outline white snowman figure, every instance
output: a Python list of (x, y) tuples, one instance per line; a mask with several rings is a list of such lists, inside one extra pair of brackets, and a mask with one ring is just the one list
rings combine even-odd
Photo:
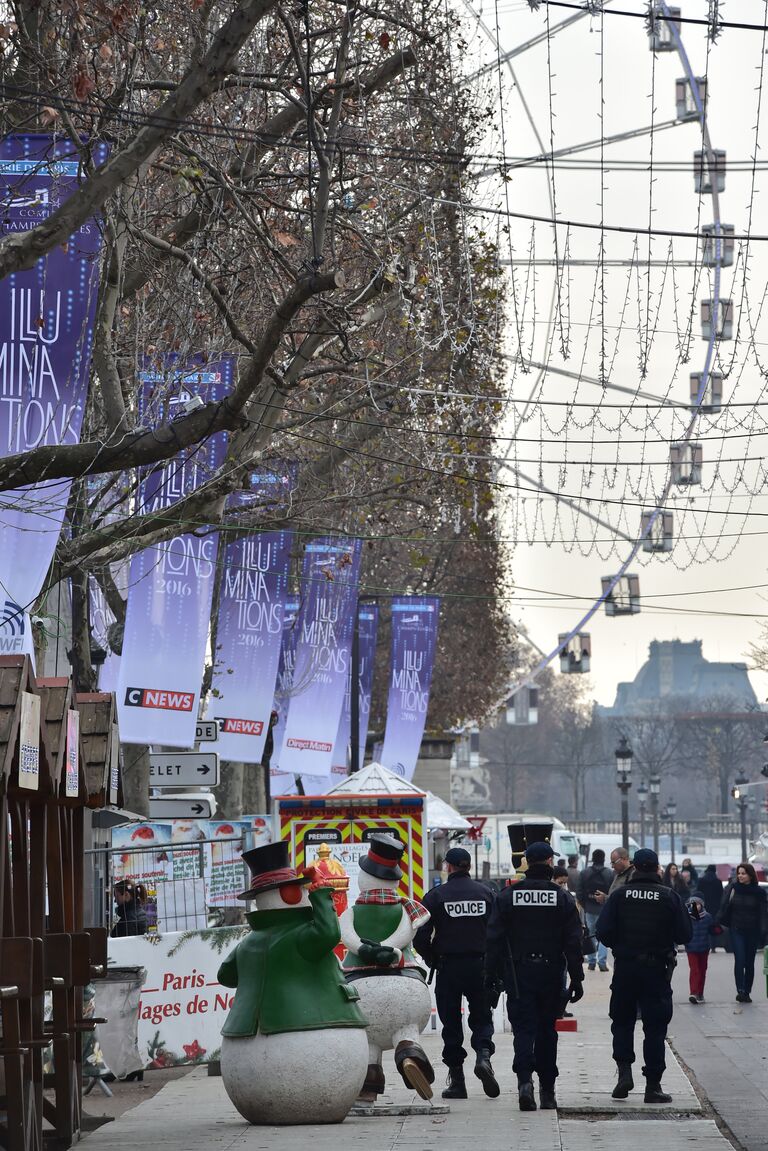
[(246, 917), (251, 930), (222, 964), (217, 977), (222, 985), (238, 989), (222, 1030), (221, 1071), (225, 1091), (240, 1114), (252, 1124), (308, 1124), (342, 1122), (357, 1097), (366, 1074), (368, 1051), (365, 1019), (359, 1010), (357, 989), (346, 983), (333, 949), (340, 942), (339, 925), (330, 888), (314, 886), (314, 871), (310, 868), (302, 876), (289, 866), (287, 843), (279, 842), (250, 850), (242, 855), (251, 872), (251, 887), (239, 896), (256, 906)]
[(359, 990), (361, 1010), (368, 1021), (368, 1069), (360, 1100), (370, 1102), (385, 1089), (385, 1078), (381, 1060), (383, 1050), (394, 1049), (396, 1066), (405, 1083), (425, 1099), (431, 1099), (434, 1071), (419, 1041), (431, 1014), (431, 999), (422, 968), (411, 945), (416, 931), (430, 919), (429, 912), (420, 903), (401, 897), (397, 890), (403, 873), (399, 865), (405, 846), (392, 835), (382, 833), (371, 837), (368, 853), (361, 860), (358, 881), (360, 893), (354, 905), (341, 915), (341, 938), (348, 951), (343, 963), (347, 981)]

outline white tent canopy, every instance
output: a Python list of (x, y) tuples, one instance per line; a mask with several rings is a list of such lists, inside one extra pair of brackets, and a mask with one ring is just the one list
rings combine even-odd
[(358, 772), (347, 777), (330, 789), (327, 794), (332, 795), (355, 794), (420, 795), (426, 797), (427, 824), (429, 830), (442, 830), (449, 831), (468, 830), (471, 825), (452, 807), (433, 793), (424, 791), (389, 769), (378, 763), (371, 763)]

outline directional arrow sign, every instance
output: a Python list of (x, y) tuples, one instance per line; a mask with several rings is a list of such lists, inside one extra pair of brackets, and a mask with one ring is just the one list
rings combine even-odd
[(160, 799), (149, 799), (149, 819), (175, 818), (192, 819), (210, 819), (216, 814), (217, 807), (215, 797), (206, 793), (195, 795), (187, 794)]
[(210, 721), (201, 721), (197, 723), (196, 728), (195, 740), (199, 742), (206, 742), (218, 740), (218, 723), (214, 720)]
[(219, 783), (219, 759), (217, 753), (189, 752), (170, 752), (150, 754), (150, 786), (158, 788), (167, 787), (196, 786), (213, 787)]

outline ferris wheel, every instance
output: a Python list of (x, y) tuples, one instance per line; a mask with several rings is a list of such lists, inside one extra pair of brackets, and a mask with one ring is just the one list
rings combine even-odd
[[(726, 439), (736, 422), (757, 432), (764, 426), (758, 407), (766, 381), (748, 363), (754, 332), (747, 298), (750, 227), (737, 245), (735, 229), (724, 214), (728, 159), (711, 130), (711, 74), (718, 24), (697, 20), (697, 66), (685, 48), (689, 30), (681, 9), (657, 0), (645, 20), (609, 18), (609, 2), (591, 4), (555, 23), (549, 4), (528, 3), (538, 14), (539, 30), (511, 48), (503, 48), (503, 20), (473, 8), (497, 55), (475, 72), (477, 78), (509, 72), (510, 90), (500, 112), (509, 119), (514, 94), (530, 124), (531, 151), (511, 150), (507, 131), (500, 164), (482, 169), (483, 177), (500, 171), (505, 183), (502, 215), (508, 222), (508, 251), (500, 258), (510, 267), (512, 344), (509, 354), (510, 427), (498, 459), (499, 477), (509, 477), (515, 526), (523, 543), (530, 534), (614, 562), (593, 599), (516, 689), (532, 686), (539, 671), (557, 658), (564, 673), (590, 670), (591, 636), (585, 629), (598, 611), (612, 618), (637, 614), (641, 607), (639, 563), (669, 561), (683, 568), (731, 547), (723, 530), (707, 531), (713, 517), (725, 518), (715, 502), (723, 496), (754, 498), (763, 484), (762, 472), (724, 455)], [(519, 5), (505, 27), (519, 29), (527, 14)], [(752, 340), (733, 341), (741, 326), (749, 329)], [(729, 408), (739, 387), (736, 416)], [(757, 167), (752, 163), (752, 202)]]

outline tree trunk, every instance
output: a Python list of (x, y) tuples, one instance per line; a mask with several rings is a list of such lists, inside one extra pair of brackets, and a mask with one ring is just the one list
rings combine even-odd
[(217, 818), (236, 820), (241, 819), (243, 812), (243, 785), (245, 766), (242, 762), (228, 761), (221, 761), (221, 780), (219, 785), (212, 789), (216, 797), (218, 804)]
[(267, 814), (264, 786), (264, 770), (261, 765), (253, 764), (244, 765), (242, 788), (242, 812), (247, 815), (260, 814)]
[(145, 745), (124, 745), (122, 746), (123, 758), (123, 800), (126, 810), (145, 816), (149, 815), (149, 747)]

